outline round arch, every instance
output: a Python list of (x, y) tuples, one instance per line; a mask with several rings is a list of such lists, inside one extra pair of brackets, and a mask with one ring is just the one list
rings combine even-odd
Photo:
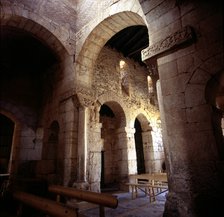
[(8, 166), (8, 172), (9, 174), (14, 173), (16, 169), (14, 164), (12, 162), (16, 161), (17, 155), (16, 150), (17, 152), (17, 148), (19, 145), (19, 138), (22, 127), (22, 124), (20, 120), (12, 113), (7, 110), (1, 108), (0, 110), (0, 114), (1, 114), (6, 117), (14, 123), (14, 127), (12, 139), (11, 150)]
[[(76, 71), (76, 80), (79, 84), (91, 87), (92, 83), (92, 76), (95, 63), (100, 51), (109, 39), (114, 35), (123, 29), (130, 26), (137, 25), (145, 25), (146, 27), (146, 22), (144, 18), (144, 15), (141, 10), (140, 4), (137, 11), (125, 11), (114, 13), (109, 16), (95, 24), (95, 28), (90, 32), (86, 32), (85, 34), (88, 35), (83, 43), (81, 48), (79, 47), (77, 48)], [(128, 8), (125, 5), (124, 8)]]
[(136, 120), (137, 118), (139, 122), (140, 122), (142, 130), (144, 131), (148, 131), (152, 130), (151, 125), (150, 127), (150, 123), (144, 114), (140, 113), (141, 114), (137, 115)]
[(15, 10), (14, 10), (13, 6), (9, 7), (11, 6), (5, 7), (6, 6), (1, 6), (1, 26), (6, 26), (13, 27), (19, 29), (21, 29), (31, 34), (35, 37), (39, 39), (42, 43), (46, 45), (51, 49), (53, 50), (60, 60), (62, 60), (64, 56), (65, 55), (71, 53), (70, 49), (61, 41), (59, 40), (60, 38), (60, 31), (57, 31), (57, 28), (53, 28), (53, 26), (49, 25), (49, 21), (25, 9)]
[(127, 147), (126, 134), (125, 129), (126, 123), (124, 111), (120, 105), (120, 104), (114, 101), (107, 101), (101, 105), (100, 114), (100, 123), (102, 124), (101, 133), (101, 137), (103, 140), (103, 144), (101, 154), (101, 190), (106, 187), (107, 188), (114, 187), (119, 188), (119, 183), (126, 174), (127, 176), (127, 170), (123, 169), (127, 167), (127, 152), (126, 154)]
[(205, 90), (205, 94), (206, 102), (211, 105), (212, 109), (211, 108), (212, 114), (212, 122), (213, 132), (215, 137), (216, 143), (216, 145), (220, 159), (224, 159), (224, 147), (223, 143), (224, 139), (223, 128), (222, 123), (224, 119), (224, 70), (220, 72), (215, 74), (207, 83)]
[(123, 103), (122, 99), (115, 95), (116, 94), (110, 93), (111, 94), (107, 93), (101, 95), (98, 100), (99, 101), (101, 105), (105, 104), (111, 108), (115, 114), (119, 116), (120, 123), (120, 127), (126, 127), (127, 123), (126, 111), (125, 106)]

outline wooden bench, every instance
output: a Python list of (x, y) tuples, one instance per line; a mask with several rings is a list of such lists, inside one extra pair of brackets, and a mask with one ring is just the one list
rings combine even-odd
[(156, 196), (167, 191), (168, 191), (167, 178), (166, 174), (142, 174), (138, 175), (130, 175), (129, 179), (130, 181), (131, 182), (125, 184), (129, 186), (132, 193), (132, 199), (136, 198), (138, 195), (138, 190), (140, 190), (145, 193), (146, 197), (148, 194), (150, 202), (155, 201), (156, 201)]
[(132, 199), (137, 198), (138, 194), (138, 189), (144, 192), (146, 196), (147, 194), (149, 197), (150, 202), (156, 201), (156, 196), (169, 190), (167, 186), (158, 185), (154, 185), (145, 183), (125, 183), (130, 186), (132, 190), (131, 189), (132, 195)]

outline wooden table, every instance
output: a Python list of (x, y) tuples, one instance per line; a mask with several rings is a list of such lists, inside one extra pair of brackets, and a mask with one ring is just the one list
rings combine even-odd
[(130, 183), (125, 183), (130, 187), (132, 194), (132, 199), (136, 198), (138, 195), (138, 190), (140, 190), (144, 192), (147, 197), (148, 194), (150, 202), (155, 201), (156, 201), (156, 196), (167, 191), (168, 191), (167, 175), (164, 173), (155, 173), (153, 174), (146, 174), (130, 175), (129, 178)]

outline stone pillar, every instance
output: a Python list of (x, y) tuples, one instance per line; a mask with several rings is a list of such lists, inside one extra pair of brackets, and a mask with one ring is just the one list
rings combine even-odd
[[(163, 59), (158, 61), (158, 65), (161, 85), (160, 96), (161, 94), (160, 101), (161, 116), (163, 121), (165, 148), (166, 146), (166, 154), (169, 164), (168, 176), (169, 178), (169, 193), (167, 198), (164, 216), (175, 217), (177, 212), (179, 216), (197, 216), (197, 211), (195, 208), (195, 203), (201, 210), (203, 206), (199, 204), (203, 196), (208, 197), (212, 189), (215, 185), (213, 178), (215, 179), (215, 171), (211, 168), (215, 167), (214, 161), (216, 157), (216, 154), (214, 150), (215, 142), (209, 123), (210, 116), (205, 104), (201, 97), (203, 94), (200, 84), (196, 89), (194, 85), (184, 83), (191, 77), (190, 73), (178, 74), (178, 70), (177, 65), (178, 59), (174, 58), (172, 61), (164, 63)], [(205, 193), (204, 190), (205, 186), (208, 188)], [(213, 183), (213, 187), (209, 188), (210, 184)]]
[(75, 151), (76, 146), (77, 148), (77, 142), (76, 140), (77, 136), (76, 132), (77, 133), (75, 129), (77, 129), (76, 122), (77, 124), (77, 111), (75, 110), (74, 101), (71, 96), (65, 100), (61, 102), (60, 109), (61, 121), (61, 125), (60, 130), (61, 128), (59, 139), (60, 137), (59, 145), (58, 149), (60, 150), (58, 153), (58, 167), (60, 175), (61, 176), (63, 172), (63, 183), (65, 186), (69, 185), (69, 184), (72, 180), (74, 178), (72, 174), (75, 168), (74, 167), (75, 162), (74, 162), (76, 154)]
[(76, 95), (78, 103), (78, 133), (78, 137), (77, 158), (77, 179), (73, 185), (74, 187), (83, 188), (84, 186), (85, 190), (89, 185), (89, 181), (87, 167), (89, 155), (88, 150), (89, 141), (87, 139), (87, 134), (89, 138), (89, 134), (90, 136), (88, 124), (89, 125), (90, 124), (89, 117), (88, 108), (93, 104), (94, 100), (94, 98), (91, 91), (87, 88), (79, 86), (77, 86), (76, 89)]
[[(137, 161), (135, 145), (134, 132), (135, 134), (135, 128), (131, 128), (125, 127), (126, 128), (122, 128), (118, 131), (120, 131), (119, 137), (120, 145), (121, 143), (123, 147), (122, 150), (122, 161), (123, 167), (127, 168), (126, 169), (125, 171), (121, 172), (121, 176), (125, 177), (126, 176), (130, 174), (136, 174), (137, 172)], [(127, 144), (125, 147), (124, 144)], [(121, 133), (122, 131), (122, 135)], [(123, 172), (123, 176), (122, 174)]]
[[(161, 88), (160, 81), (161, 80), (158, 80), (156, 85), (157, 91), (157, 96), (158, 100), (159, 108), (161, 115), (160, 114), (161, 119), (162, 131), (163, 144), (166, 163), (166, 170), (172, 172), (172, 168), (169, 167), (170, 164), (171, 166), (170, 155), (167, 153), (170, 153), (169, 147), (167, 143), (168, 140), (167, 131), (165, 119), (164, 105), (163, 101)], [(169, 179), (169, 176), (168, 177)]]
[(100, 123), (94, 122), (90, 122), (88, 128), (88, 150), (87, 169), (87, 180), (90, 186), (90, 190), (96, 192), (100, 192), (101, 172), (101, 153), (103, 145), (103, 141), (101, 138), (101, 132), (102, 124)]
[(145, 172), (148, 173), (152, 173), (154, 170), (154, 151), (152, 142), (152, 138), (151, 131), (145, 131), (147, 132), (142, 132), (143, 146), (144, 154), (145, 168)]
[[(223, 205), (223, 198), (218, 195), (223, 193), (222, 187), (223, 179), (223, 166), (220, 165), (216, 148), (216, 143), (211, 123), (211, 109), (206, 102), (205, 97), (205, 87), (207, 80), (207, 72), (202, 70), (202, 62), (196, 61), (200, 52), (197, 53), (197, 47), (191, 44), (194, 40), (193, 28), (186, 26), (168, 37), (152, 45), (145, 50), (145, 57), (150, 65), (150, 58), (157, 58), (157, 62), (161, 89), (159, 87), (159, 100), (163, 131), (164, 143), (167, 167), (169, 187), (169, 191), (165, 206), (164, 217), (188, 217), (211, 216), (217, 216), (213, 212), (218, 213), (215, 211)], [(178, 46), (184, 43), (189, 45), (178, 50)], [(175, 50), (172, 49), (175, 45)]]
[(87, 113), (87, 108), (80, 106), (79, 109), (78, 128), (78, 169), (77, 180), (80, 182), (85, 182), (86, 180), (86, 168), (87, 150), (87, 143), (86, 145), (87, 140), (86, 136), (87, 132), (87, 119), (86, 121)]

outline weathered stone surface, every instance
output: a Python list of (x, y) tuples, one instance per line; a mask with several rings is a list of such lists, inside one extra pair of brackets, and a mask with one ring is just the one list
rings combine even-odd
[[(135, 174), (138, 170), (135, 135), (137, 132), (135, 124), (136, 118), (140, 122), (145, 169), (147, 173), (158, 172), (166, 156), (169, 190), (165, 207), (164, 217), (176, 217), (215, 216), (214, 211), (223, 207), (223, 200), (217, 194), (223, 195), (223, 148), (218, 145), (222, 143), (224, 129), (223, 124), (223, 82), (217, 81), (218, 92), (211, 89), (210, 99), (206, 96), (207, 84), (219, 74), (223, 73), (223, 1), (198, 1), (154, 0), (146, 1), (128, 0), (75, 1), (71, 0), (53, 1), (1, 0), (1, 27), (12, 30), (12, 37), (22, 37), (19, 33), (25, 33), (33, 37), (36, 43), (43, 43), (56, 59), (52, 66), (48, 61), (46, 68), (40, 71), (41, 76), (36, 79), (33, 66), (26, 74), (17, 66), (15, 77), (11, 76), (11, 67), (17, 62), (11, 59), (12, 51), (7, 59), (4, 52), (1, 58), (1, 70), (8, 70), (4, 82), (1, 78), (0, 113), (14, 123), (9, 171), (13, 176), (22, 169), (24, 175), (45, 179), (50, 183), (57, 183), (69, 186), (78, 181), (90, 184), (88, 189), (99, 192), (103, 171), (105, 184), (117, 183), (127, 181), (129, 174)], [(143, 51), (146, 67), (142, 66), (118, 52), (107, 47), (106, 42), (122, 29), (134, 25), (143, 25), (148, 27), (149, 38), (143, 40), (149, 41), (150, 46)], [(159, 108), (151, 104), (151, 97), (157, 94), (156, 85), (159, 90)], [(106, 105), (112, 110), (109, 117), (102, 112), (101, 108)], [(18, 65), (22, 64), (19, 58), (26, 51), (21, 49), (18, 57)], [(121, 60), (125, 61), (125, 67), (121, 68), (119, 64)], [(147, 83), (147, 75), (151, 75), (151, 82)], [(26, 60), (25, 65), (33, 64)], [(18, 80), (19, 73), (24, 73)], [(33, 168), (29, 172), (26, 168)]]
[(154, 44), (143, 50), (142, 51), (142, 59), (143, 61), (150, 58), (160, 54), (164, 52), (174, 48), (184, 43), (190, 42), (194, 40), (194, 36), (193, 29), (189, 26), (187, 26), (170, 35), (166, 38)]

